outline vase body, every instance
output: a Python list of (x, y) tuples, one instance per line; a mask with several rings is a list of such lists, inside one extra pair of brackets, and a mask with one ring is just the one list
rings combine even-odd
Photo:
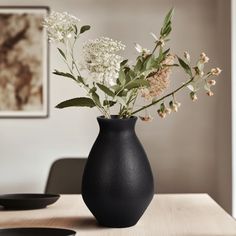
[(153, 198), (154, 190), (153, 177), (148, 159), (144, 150), (135, 133), (135, 125), (137, 118), (133, 117), (126, 119), (118, 119), (115, 115), (110, 119), (97, 117), (100, 129), (99, 134), (91, 150), (85, 168), (82, 183), (82, 196), (85, 203), (97, 220), (99, 224), (109, 227), (128, 227), (136, 224), (146, 209)]

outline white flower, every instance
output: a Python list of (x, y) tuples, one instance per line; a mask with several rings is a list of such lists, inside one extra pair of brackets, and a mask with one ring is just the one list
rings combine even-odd
[(121, 61), (122, 62), (123, 58), (115, 53), (119, 51), (125, 49), (125, 45), (118, 41), (105, 37), (101, 37), (94, 40), (90, 40), (85, 43), (83, 47), (83, 51), (85, 60), (85, 66), (89, 71), (91, 75), (95, 80), (111, 86), (115, 84), (119, 74), (120, 66)]
[(159, 40), (157, 36), (155, 36), (157, 35), (152, 32), (150, 32), (150, 34), (157, 42)]
[(135, 44), (135, 48), (138, 53), (147, 54), (151, 53), (149, 52), (151, 51), (147, 49), (142, 47), (140, 44), (136, 43)]
[(61, 13), (53, 11), (52, 12), (49, 16), (44, 19), (43, 24), (47, 31), (49, 39), (52, 42), (63, 42), (65, 39), (70, 38), (72, 37), (72, 33), (75, 29), (75, 27), (73, 26), (77, 25), (80, 20), (74, 16), (69, 14), (66, 12)]

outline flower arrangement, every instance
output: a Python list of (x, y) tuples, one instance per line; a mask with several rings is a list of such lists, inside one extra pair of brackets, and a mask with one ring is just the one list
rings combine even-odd
[[(148, 113), (148, 108), (155, 105), (158, 106), (157, 113), (161, 118), (164, 118), (173, 111), (177, 112), (181, 104), (175, 99), (178, 92), (185, 88), (189, 89), (190, 98), (195, 102), (197, 99), (197, 94), (200, 89), (205, 89), (207, 96), (213, 96), (212, 88), (217, 82), (211, 77), (218, 76), (221, 72), (221, 68), (214, 68), (207, 72), (204, 71), (205, 64), (210, 60), (205, 53), (201, 53), (199, 58), (196, 64), (192, 65), (189, 53), (185, 52), (182, 58), (170, 52), (170, 48), (166, 48), (172, 28), (172, 23), (173, 9), (171, 9), (166, 16), (158, 37), (155, 33), (150, 33), (154, 40), (154, 46), (152, 50), (141, 47), (139, 44), (135, 44), (138, 55), (134, 64), (130, 65), (129, 61), (121, 56), (119, 52), (125, 50), (125, 45), (118, 41), (106, 37), (102, 37), (92, 40), (88, 40), (83, 46), (83, 61), (78, 62), (75, 52), (75, 47), (81, 35), (90, 29), (90, 25), (85, 25), (79, 28), (80, 19), (65, 12), (63, 13), (53, 12), (44, 20), (43, 24), (47, 31), (50, 42), (59, 44), (58, 51), (68, 68), (67, 73), (55, 69), (54, 74), (72, 79), (81, 87), (85, 90), (87, 96), (79, 97), (64, 101), (56, 106), (58, 108), (73, 107), (96, 107), (104, 117), (111, 118), (111, 109), (118, 107), (118, 118), (128, 118), (142, 111), (145, 111), (145, 115), (139, 118), (144, 121), (150, 121), (154, 118)], [(168, 94), (164, 94), (170, 83), (170, 77), (173, 67), (182, 67), (188, 79), (177, 88)], [(137, 108), (137, 96), (143, 98), (145, 104)], [(85, 70), (86, 76), (81, 75)]]

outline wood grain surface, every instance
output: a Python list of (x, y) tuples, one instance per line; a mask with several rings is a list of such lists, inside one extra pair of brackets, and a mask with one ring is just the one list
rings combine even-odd
[(24, 211), (8, 211), (0, 210), (0, 228), (17, 227), (57, 227), (73, 229), (76, 231), (78, 236), (119, 236), (206, 236), (236, 236), (236, 221), (229, 215), (212, 199), (206, 194), (160, 194), (155, 196), (151, 204), (138, 223), (134, 227), (119, 229), (105, 228), (97, 225), (96, 221), (83, 202), (81, 195), (62, 195), (58, 202), (51, 206), (45, 209)]

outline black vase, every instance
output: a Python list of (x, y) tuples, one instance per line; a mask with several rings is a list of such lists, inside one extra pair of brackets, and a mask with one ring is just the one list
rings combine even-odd
[(100, 224), (107, 227), (128, 227), (136, 224), (148, 206), (152, 199), (154, 194), (154, 190), (153, 177), (149, 162), (142, 146), (136, 135), (134, 130), (137, 117), (133, 117), (126, 119), (120, 119), (116, 116), (112, 116), (112, 118), (108, 119), (101, 117), (97, 118), (100, 128), (99, 134), (90, 152), (84, 171), (82, 183), (82, 196), (85, 203)]

